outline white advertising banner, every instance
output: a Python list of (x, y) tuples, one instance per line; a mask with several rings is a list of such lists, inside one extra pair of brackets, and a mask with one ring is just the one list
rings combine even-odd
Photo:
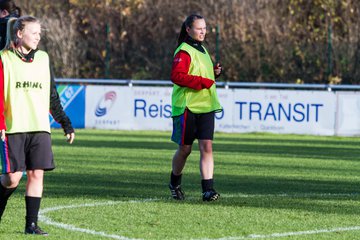
[(217, 130), (228, 132), (261, 132), (284, 133), (309, 134), (322, 135), (334, 135), (335, 118), (336, 98), (334, 92), (316, 91), (301, 91), (279, 90), (251, 90), (247, 89), (239, 90), (233, 90), (233, 99), (220, 99), (225, 109), (224, 116), (227, 114), (232, 114), (232, 122), (229, 118), (217, 119)]
[(86, 90), (85, 119), (85, 128), (113, 129), (138, 130), (172, 130), (171, 111), (171, 88), (150, 87), (104, 86), (88, 86)]
[(226, 132), (241, 132), (241, 129), (239, 129), (233, 124), (234, 122), (234, 91), (229, 89), (217, 89), (217, 91), (220, 103), (223, 107), (223, 111), (215, 114), (215, 131)]
[(360, 94), (355, 92), (337, 92), (337, 101), (338, 105), (337, 110), (337, 119), (336, 134), (339, 135), (350, 135), (348, 136), (360, 135)]
[[(237, 89), (218, 89), (218, 94), (224, 111), (216, 114), (216, 121), (215, 130), (222, 132), (262, 132), (329, 135), (335, 135), (335, 124), (336, 96), (334, 92), (316, 91), (265, 90)], [(85, 128), (144, 130), (172, 130), (171, 107), (171, 87), (139, 87), (117, 86), (87, 86), (86, 93)]]

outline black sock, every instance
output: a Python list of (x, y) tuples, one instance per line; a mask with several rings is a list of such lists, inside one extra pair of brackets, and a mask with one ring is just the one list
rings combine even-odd
[(171, 180), (170, 182), (173, 187), (175, 187), (181, 185), (181, 182), (182, 174), (178, 175), (174, 175), (172, 171), (171, 174)]
[(5, 188), (0, 182), (0, 220), (2, 216), (7, 204), (7, 202), (12, 193), (16, 190), (17, 187), (13, 188)]
[(33, 222), (37, 226), (38, 214), (40, 207), (41, 197), (35, 197), (25, 196), (26, 208), (26, 227), (30, 227)]
[(201, 182), (203, 192), (210, 191), (208, 190), (213, 190), (213, 186), (214, 182), (213, 179), (203, 179)]

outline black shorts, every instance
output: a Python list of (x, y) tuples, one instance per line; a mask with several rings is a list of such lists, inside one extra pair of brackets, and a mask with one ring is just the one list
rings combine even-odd
[(1, 145), (0, 148), (1, 154), (2, 172), (3, 174), (16, 172), (20, 171), (41, 169), (44, 170), (51, 170), (55, 168), (51, 146), (51, 137), (49, 133), (43, 132), (37, 132), (35, 133), (26, 133), (10, 134), (6, 135), (5, 141), (1, 141)]
[(213, 140), (214, 130), (215, 114), (214, 112), (197, 114), (192, 113), (190, 110), (186, 109), (184, 113), (179, 116), (173, 117), (173, 131), (172, 135), (171, 140), (180, 145), (192, 145), (195, 139), (204, 140)]

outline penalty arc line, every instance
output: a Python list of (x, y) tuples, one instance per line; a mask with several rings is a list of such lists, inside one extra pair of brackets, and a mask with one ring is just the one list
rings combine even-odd
[(114, 239), (127, 240), (135, 240), (135, 238), (129, 238), (122, 236), (112, 234), (108, 234), (104, 232), (100, 232), (93, 230), (83, 228), (79, 228), (69, 224), (66, 224), (54, 221), (50, 218), (44, 215), (47, 213), (65, 209), (69, 209), (85, 207), (91, 207), (104, 206), (121, 204), (128, 203), (135, 203), (142, 202), (140, 203), (146, 202), (155, 201), (159, 199), (146, 199), (144, 200), (140, 200), (120, 201), (116, 201), (118, 202), (113, 201), (94, 203), (81, 204), (75, 205), (61, 206), (50, 208), (49, 208), (39, 211), (39, 217), (38, 215), (39, 220), (49, 225), (55, 226), (67, 230), (85, 233)]
[[(80, 232), (114, 239), (127, 240), (140, 240), (135, 238), (130, 238), (123, 236), (113, 234), (109, 234), (89, 229), (82, 228), (76, 227), (72, 225), (54, 221), (50, 218), (44, 215), (47, 213), (57, 211), (65, 209), (69, 209), (87, 207), (92, 207), (113, 205), (129, 203), (140, 203), (158, 201), (162, 199), (144, 199), (142, 200), (116, 201), (110, 201), (104, 202), (92, 203), (73, 205), (61, 206), (49, 208), (44, 209), (39, 212), (39, 220), (44, 223), (50, 225), (65, 229), (66, 230)], [(293, 236), (308, 235), (312, 235), (322, 233), (342, 232), (349, 231), (356, 231), (360, 230), (360, 226), (352, 226), (348, 227), (340, 227), (328, 229), (319, 229), (293, 232), (275, 233), (265, 235), (257, 234), (252, 234), (245, 236), (238, 236), (218, 238), (215, 239), (211, 238), (202, 238), (196, 240), (237, 240), (256, 239), (275, 238)]]

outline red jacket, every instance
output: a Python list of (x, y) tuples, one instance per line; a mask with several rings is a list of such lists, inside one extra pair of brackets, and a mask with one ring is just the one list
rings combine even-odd
[(199, 76), (190, 75), (188, 74), (191, 62), (191, 58), (189, 54), (187, 52), (180, 50), (175, 56), (173, 61), (171, 75), (171, 81), (179, 86), (191, 88), (196, 90), (200, 90), (205, 88), (209, 88), (215, 83), (213, 80)]

